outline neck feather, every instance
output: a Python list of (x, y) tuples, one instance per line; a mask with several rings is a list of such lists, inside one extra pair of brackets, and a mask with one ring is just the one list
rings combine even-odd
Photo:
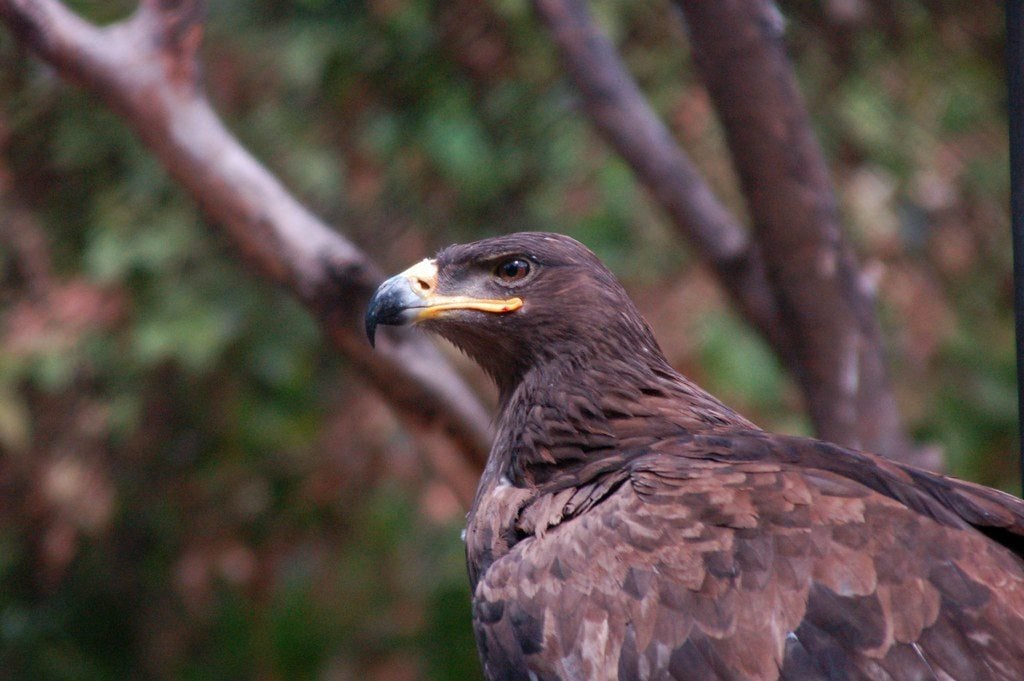
[(550, 361), (532, 366), (513, 389), (502, 390), (502, 415), (492, 456), (500, 458), (495, 468), (517, 485), (536, 487), (578, 484), (597, 474), (620, 467), (659, 440), (717, 428), (736, 427), (756, 427), (670, 367), (657, 347), (648, 352), (554, 355)]

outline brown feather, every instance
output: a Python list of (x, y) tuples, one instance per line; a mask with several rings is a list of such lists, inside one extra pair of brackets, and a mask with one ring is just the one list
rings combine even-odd
[(765, 433), (672, 369), (627, 294), (597, 258), (577, 242), (558, 235), (527, 233), (451, 247), (438, 255), (438, 291), (450, 295), (510, 296), (510, 289), (493, 277), (495, 263), (512, 256), (532, 262), (531, 276), (513, 286), (524, 306), (511, 314), (465, 313), (438, 316), (423, 324), (461, 347), (487, 370), (500, 387), (501, 409), (495, 443), (468, 520), (466, 539), (478, 645), (487, 679), (983, 679), (1024, 680), (1024, 503), (999, 492), (816, 440)]

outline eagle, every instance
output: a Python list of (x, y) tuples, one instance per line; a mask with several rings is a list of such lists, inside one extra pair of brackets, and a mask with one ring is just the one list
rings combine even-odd
[(372, 344), (377, 326), (416, 324), (452, 342), (482, 367), (497, 385), (500, 409), (492, 448), (467, 520), (465, 538), (474, 630), (485, 677), (491, 681), (641, 679), (710, 680), (1024, 680), (1024, 503), (1008, 494), (815, 439), (765, 432), (672, 368), (643, 317), (613, 274), (585, 246), (566, 236), (548, 233), (517, 233), (449, 247), (382, 283), (369, 304), (365, 326)]

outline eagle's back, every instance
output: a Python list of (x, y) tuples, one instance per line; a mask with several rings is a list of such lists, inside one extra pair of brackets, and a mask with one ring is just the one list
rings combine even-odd
[(1024, 516), (1021, 502), (987, 489), (909, 469), (864, 454), (820, 449), (817, 441), (751, 432), (665, 440), (631, 461), (598, 492), (567, 487), (532, 500), (518, 513), (510, 548), (481, 573), (474, 594), (475, 625), (485, 671), (489, 679), (1013, 679), (1024, 679), (1024, 561), (1012, 550), (977, 529), (1018, 537)]
[(455, 343), (495, 379), (501, 404), (497, 434), (465, 529), (477, 635), (487, 675), (492, 679), (910, 679), (1024, 680), (1024, 502), (986, 488), (930, 474), (823, 442), (765, 433), (672, 368), (639, 311), (611, 272), (586, 247), (563, 235), (524, 232), (451, 247), (383, 283), (368, 308), (367, 329), (372, 337), (377, 324), (419, 323)]

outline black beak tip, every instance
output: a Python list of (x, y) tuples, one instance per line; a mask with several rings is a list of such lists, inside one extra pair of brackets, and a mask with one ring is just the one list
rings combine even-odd
[(377, 319), (372, 310), (369, 310), (366, 315), (365, 320), (365, 331), (371, 347), (375, 347), (375, 334), (377, 326)]
[(380, 321), (380, 316), (383, 301), (381, 296), (378, 291), (370, 301), (364, 318), (365, 331), (371, 347), (375, 347), (375, 336), (378, 325)]
[(405, 277), (401, 275), (397, 275), (381, 284), (369, 302), (364, 321), (366, 334), (371, 346), (375, 348), (375, 337), (378, 326), (385, 325), (401, 325), (409, 323), (408, 311), (415, 306), (418, 300), (410, 289)]

